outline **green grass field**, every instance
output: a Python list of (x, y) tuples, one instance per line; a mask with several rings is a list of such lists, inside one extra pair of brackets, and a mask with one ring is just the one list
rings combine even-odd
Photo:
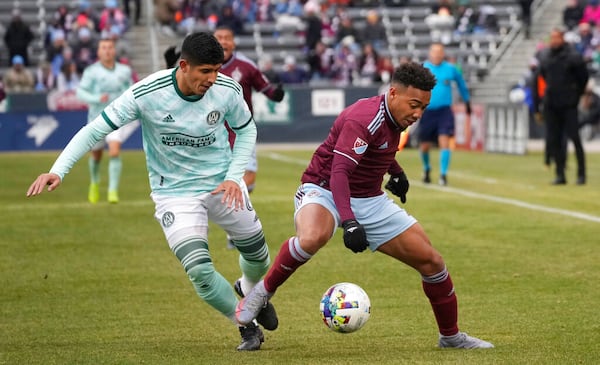
[[(25, 192), (36, 176), (49, 168), (58, 153), (0, 154), (0, 288), (0, 364), (599, 364), (600, 358), (600, 154), (588, 154), (588, 185), (576, 187), (573, 155), (569, 160), (569, 186), (551, 186), (552, 172), (545, 169), (539, 152), (524, 156), (455, 152), (447, 188), (422, 185), (419, 158), (414, 150), (405, 150), (398, 157), (412, 181), (405, 208), (423, 224), (432, 241), (445, 258), (455, 284), (459, 302), (461, 330), (495, 343), (495, 350), (438, 350), (436, 325), (416, 272), (378, 253), (353, 254), (343, 246), (340, 233), (281, 288), (273, 299), (279, 315), (281, 328), (267, 335), (261, 351), (250, 353), (235, 352), (240, 337), (236, 328), (198, 298), (177, 260), (169, 250), (158, 223), (154, 221), (143, 154), (136, 151), (125, 152), (120, 204), (87, 204), (87, 161), (80, 161), (57, 191), (26, 199)], [(312, 150), (260, 150), (258, 187), (251, 197), (264, 226), (273, 257), (282, 242), (293, 233), (293, 195)], [(345, 335), (333, 333), (322, 324), (318, 309), (320, 297), (327, 287), (342, 280), (361, 284), (372, 300), (372, 316), (360, 332)], [(226, 249), (224, 233), (211, 225), (210, 248), (216, 268), (232, 283), (239, 275), (236, 252)], [(101, 170), (106, 184), (106, 163)], [(431, 160), (438, 166), (436, 153)]]

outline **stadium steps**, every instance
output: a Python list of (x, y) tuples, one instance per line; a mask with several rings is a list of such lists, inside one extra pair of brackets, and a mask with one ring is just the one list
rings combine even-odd
[(507, 102), (510, 88), (521, 79), (527, 70), (530, 60), (535, 54), (537, 45), (541, 40), (545, 40), (553, 27), (562, 25), (562, 13), (565, 3), (559, 0), (537, 0), (532, 7), (533, 19), (530, 39), (525, 39), (523, 31), (519, 31), (514, 39), (505, 50), (501, 50), (499, 57), (490, 70), (484, 82), (471, 83), (473, 101), (481, 103), (490, 103)]

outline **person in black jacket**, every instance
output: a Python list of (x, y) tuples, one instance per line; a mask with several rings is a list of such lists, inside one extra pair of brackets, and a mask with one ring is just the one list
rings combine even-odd
[[(581, 185), (585, 184), (586, 178), (584, 150), (578, 130), (578, 106), (580, 98), (584, 92), (589, 76), (587, 67), (583, 58), (574, 48), (564, 40), (564, 30), (556, 28), (551, 31), (549, 47), (540, 54), (540, 60), (539, 71), (546, 83), (546, 89), (542, 101), (544, 118), (547, 126), (547, 147), (556, 164), (556, 177), (552, 184), (559, 185), (566, 185), (565, 169), (567, 153), (567, 138), (573, 141), (577, 160), (577, 184)], [(535, 111), (539, 113), (540, 99), (536, 92)], [(538, 91), (537, 84), (534, 90)]]
[(28, 57), (28, 46), (34, 38), (34, 34), (28, 25), (23, 22), (20, 11), (15, 9), (12, 14), (12, 18), (4, 35), (4, 41), (9, 51), (8, 66), (11, 66), (11, 61), (15, 55), (19, 55), (23, 57), (25, 67), (30, 65)]

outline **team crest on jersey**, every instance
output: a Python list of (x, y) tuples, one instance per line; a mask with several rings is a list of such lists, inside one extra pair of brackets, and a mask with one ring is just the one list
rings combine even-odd
[(161, 220), (163, 227), (167, 228), (171, 226), (174, 222), (175, 221), (175, 217), (173, 213), (169, 211), (168, 211), (164, 213)]
[(237, 66), (232, 73), (231, 76), (235, 81), (239, 82), (242, 78), (243, 75), (241, 71)]
[(365, 141), (360, 138), (357, 137), (357, 138), (354, 143), (353, 149), (355, 153), (360, 154), (364, 154), (367, 149), (368, 145)]
[(218, 111), (213, 111), (209, 113), (207, 117), (207, 122), (209, 125), (213, 125), (217, 123), (220, 118), (220, 112)]
[(306, 196), (310, 198), (313, 198), (318, 197), (322, 194), (317, 190), (311, 190)]

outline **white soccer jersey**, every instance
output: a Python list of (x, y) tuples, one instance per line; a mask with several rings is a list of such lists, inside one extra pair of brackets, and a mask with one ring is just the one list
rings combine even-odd
[[(116, 62), (113, 69), (106, 68), (99, 62), (95, 63), (87, 67), (84, 71), (77, 90), (77, 97), (88, 104), (88, 123), (97, 117), (107, 105), (119, 96), (132, 85), (132, 72), (130, 67), (126, 65)], [(101, 102), (100, 99), (103, 94), (109, 94), (108, 102)]]
[[(226, 179), (240, 182), (256, 141), (256, 128), (250, 112), (243, 98), (241, 86), (231, 78), (221, 74), (203, 96), (184, 96), (176, 85), (176, 69), (158, 71), (135, 84), (105, 108), (101, 115), (75, 136), (50, 170), (62, 177), (81, 156), (89, 149), (90, 145), (112, 130), (139, 119), (142, 126), (143, 143), (151, 188), (154, 193), (167, 196), (189, 196), (211, 191)], [(224, 125), (225, 119), (238, 136), (232, 153), (228, 140), (228, 133)]]

